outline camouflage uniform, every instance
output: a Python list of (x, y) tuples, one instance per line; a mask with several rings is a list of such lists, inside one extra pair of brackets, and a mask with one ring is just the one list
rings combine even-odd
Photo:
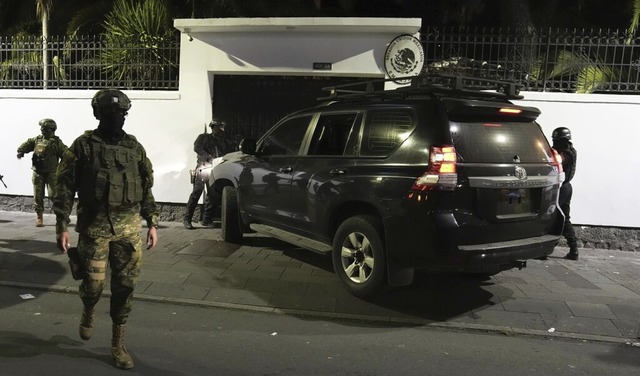
[[(223, 128), (227, 125), (222, 122), (222, 127), (218, 125), (213, 126), (211, 135), (212, 137), (212, 144), (217, 153), (217, 156), (222, 156), (232, 152), (237, 151), (237, 143), (233, 137)], [(220, 211), (221, 197), (221, 192), (219, 192), (214, 189), (210, 189), (207, 193), (213, 211)]]
[[(111, 352), (116, 368), (129, 369), (134, 367), (133, 359), (125, 347), (124, 338), (127, 319), (131, 310), (132, 296), (140, 270), (142, 259), (141, 217), (146, 220), (148, 228), (146, 240), (147, 249), (151, 250), (156, 246), (158, 218), (156, 203), (152, 193), (153, 179), (153, 168), (144, 148), (134, 137), (122, 130), (132, 101), (119, 89), (100, 89), (93, 97), (91, 103), (94, 115), (99, 121), (98, 127), (79, 136), (64, 154), (57, 171), (57, 190), (53, 208), (56, 215), (56, 244), (63, 253), (69, 253), (71, 264), (80, 263), (71, 269), (79, 271), (74, 276), (82, 279), (79, 294), (83, 302), (83, 309), (78, 329), (80, 338), (87, 341), (92, 337), (95, 317), (95, 306), (99, 300), (104, 287), (107, 264), (111, 266), (111, 287), (110, 314), (112, 322)], [(79, 234), (78, 248), (72, 252), (68, 227), (76, 193), (78, 197), (76, 230)]]
[[(209, 162), (217, 156), (216, 153), (214, 141), (212, 135), (208, 133), (202, 133), (195, 140), (193, 149), (197, 155), (197, 163), (199, 167), (204, 163)], [(191, 221), (199, 200), (203, 193), (205, 188), (205, 183), (200, 179), (196, 177), (191, 194), (189, 196), (186, 207), (186, 212), (183, 221), (185, 228), (192, 228)], [(213, 207), (207, 195), (204, 196), (204, 209), (202, 221), (203, 225), (208, 225), (212, 223), (213, 218)]]
[[(52, 200), (55, 195), (55, 175), (58, 163), (67, 147), (60, 138), (54, 135), (39, 135), (35, 137), (30, 138), (19, 146), (17, 150), (18, 156), (20, 158), (27, 153), (33, 152), (32, 161), (32, 180), (35, 206), (35, 210), (40, 220), (44, 211), (45, 186), (47, 190), (49, 199)], [(50, 119), (42, 119), (41, 124), (46, 120), (55, 123)], [(52, 128), (52, 133), (56, 130)]]
[[(197, 155), (197, 162), (199, 166), (216, 158), (234, 150), (234, 140), (223, 130), (217, 125), (225, 123), (215, 118), (210, 124), (213, 133), (203, 133), (198, 136), (194, 143), (194, 150)], [(185, 216), (183, 222), (185, 228), (192, 229), (191, 221), (199, 200), (205, 189), (205, 183), (201, 180), (197, 178), (194, 182), (193, 189), (188, 199)], [(219, 194), (213, 191), (205, 193), (204, 202), (204, 211), (202, 225), (209, 225), (213, 223), (213, 219), (216, 215), (216, 210), (219, 206), (220, 200)]]
[(74, 141), (65, 153), (58, 168), (57, 188), (58, 192), (54, 201), (54, 210), (57, 216), (56, 233), (66, 232), (76, 192), (78, 196), (76, 230), (79, 234), (78, 248), (82, 259), (86, 261), (88, 275), (82, 281), (79, 292), (85, 307), (94, 307), (100, 298), (104, 285), (107, 261), (111, 268), (111, 289), (110, 314), (114, 324), (125, 324), (131, 308), (131, 299), (142, 261), (141, 216), (147, 221), (148, 226), (157, 226), (158, 220), (156, 204), (152, 194), (153, 170), (144, 148), (133, 136), (125, 134), (122, 140), (115, 145), (107, 143), (94, 131), (88, 131)]
[(214, 141), (215, 147), (218, 151), (220, 157), (224, 155), (232, 152), (237, 151), (237, 141), (225, 130), (215, 125), (212, 129), (212, 133)]

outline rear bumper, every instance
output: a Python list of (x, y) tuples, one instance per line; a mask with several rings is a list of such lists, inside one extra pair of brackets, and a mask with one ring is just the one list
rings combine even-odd
[[(446, 211), (418, 216), (397, 216), (385, 221), (385, 240), (391, 262), (410, 268), (440, 270), (444, 269), (465, 270), (495, 266), (505, 267), (509, 265), (519, 265), (513, 262), (543, 257), (552, 253), (554, 248), (560, 239), (560, 235), (554, 231), (555, 216), (535, 221), (511, 221), (500, 224), (490, 223), (475, 217), (462, 215)], [(541, 234), (527, 237), (518, 234)], [(511, 236), (511, 240), (505, 240), (506, 236)]]
[(461, 246), (458, 247), (459, 251), (447, 258), (445, 264), (460, 270), (470, 272), (499, 271), (521, 266), (523, 261), (547, 256), (552, 253), (560, 237), (556, 235), (544, 235), (544, 236), (521, 239), (510, 241), (481, 244)]

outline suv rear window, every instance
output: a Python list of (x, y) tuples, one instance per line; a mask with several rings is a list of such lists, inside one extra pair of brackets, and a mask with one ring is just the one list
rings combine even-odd
[(533, 163), (548, 162), (552, 160), (550, 148), (544, 135), (537, 124), (533, 122), (507, 122), (485, 123), (452, 123), (450, 128), (453, 142), (456, 151), (463, 162), (486, 163), (513, 163), (516, 156), (521, 163)]
[(364, 128), (361, 146), (360, 155), (365, 156), (385, 156), (395, 149), (407, 139), (415, 127), (413, 111), (409, 109), (399, 109), (397, 110), (373, 110), (368, 112)]
[(308, 154), (311, 155), (331, 155), (335, 156), (350, 155), (354, 155), (356, 150), (352, 146), (346, 151), (347, 143), (351, 136), (357, 113), (346, 113), (344, 114), (324, 114), (319, 117), (318, 124), (314, 132)]

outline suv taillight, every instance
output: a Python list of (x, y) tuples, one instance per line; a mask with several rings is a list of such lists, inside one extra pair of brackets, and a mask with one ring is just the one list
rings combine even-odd
[(559, 179), (560, 183), (564, 182), (565, 178), (563, 170), (562, 160), (562, 156), (554, 149), (552, 147), (554, 162), (553, 164), (558, 167)]
[(445, 146), (432, 146), (430, 149), (430, 161), (426, 172), (414, 182), (411, 191), (438, 190), (454, 190), (457, 184), (457, 174), (456, 170), (457, 156), (454, 146), (447, 145)]
[(562, 157), (556, 150), (552, 148), (553, 155), (555, 162), (558, 168), (558, 172), (562, 173), (563, 172)]

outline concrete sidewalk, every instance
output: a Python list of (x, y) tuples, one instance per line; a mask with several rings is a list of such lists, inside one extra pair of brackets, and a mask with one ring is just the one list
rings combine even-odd
[[(144, 254), (144, 265), (136, 292), (136, 299), (260, 311), (325, 318), (361, 320), (404, 326), (419, 326), (584, 339), (588, 340), (638, 344), (640, 324), (640, 254), (633, 252), (593, 249), (582, 249), (579, 261), (563, 260), (567, 248), (558, 248), (548, 260), (530, 260), (526, 269), (503, 272), (486, 281), (461, 276), (442, 274), (419, 274), (413, 286), (391, 290), (372, 300), (364, 301), (347, 293), (332, 270), (330, 258), (300, 249), (275, 239), (258, 234), (248, 234), (242, 244), (228, 244), (221, 240), (219, 229), (201, 228), (186, 230), (178, 222), (162, 222), (159, 231), (159, 247)], [(55, 248), (54, 215), (45, 215), (45, 227), (35, 228), (35, 214), (0, 211), (0, 285), (67, 292), (77, 292), (78, 282), (71, 278), (66, 257)], [(75, 243), (78, 235), (71, 233)]]

